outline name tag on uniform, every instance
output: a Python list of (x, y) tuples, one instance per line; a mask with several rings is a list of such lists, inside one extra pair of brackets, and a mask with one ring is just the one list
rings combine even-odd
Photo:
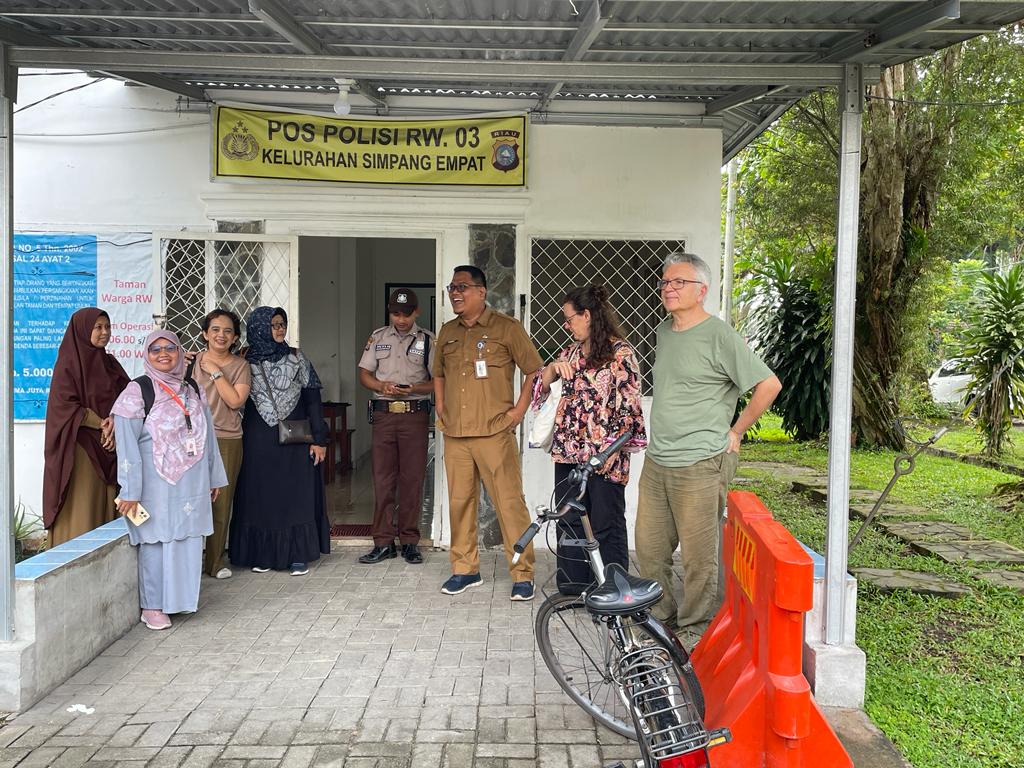
[(480, 359), (475, 360), (475, 375), (477, 379), (483, 379), (488, 377), (488, 373), (486, 360)]
[(389, 351), (391, 348), (391, 344), (375, 344), (375, 351)]
[(184, 444), (186, 453), (189, 457), (194, 456), (198, 453), (197, 444), (195, 437), (190, 434), (186, 439)]

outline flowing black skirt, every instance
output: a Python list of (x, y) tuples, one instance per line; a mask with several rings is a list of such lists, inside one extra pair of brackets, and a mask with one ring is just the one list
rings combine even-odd
[[(245, 406), (243, 429), (243, 461), (237, 484), (229, 536), (229, 557), (233, 565), (286, 570), (293, 563), (309, 563), (330, 552), (330, 532), (326, 511), (321, 466), (314, 466), (309, 454), (309, 445), (279, 445), (277, 426), (267, 426), (250, 399)], [(310, 397), (301, 397), (289, 419), (320, 418), (318, 403), (309, 403)]]

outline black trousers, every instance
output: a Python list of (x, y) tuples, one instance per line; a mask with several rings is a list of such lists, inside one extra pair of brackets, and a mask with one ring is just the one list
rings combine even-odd
[[(598, 475), (592, 475), (588, 481), (587, 490), (582, 502), (586, 509), (604, 564), (619, 563), (625, 570), (629, 568), (627, 535), (625, 515), (625, 486), (611, 482)], [(557, 573), (557, 583), (560, 593), (568, 595), (578, 595), (595, 581), (584, 547), (562, 545), (562, 538), (585, 539), (585, 534), (580, 515), (570, 512), (558, 522)], [(555, 462), (556, 500), (562, 500), (568, 489), (567, 479), (574, 465)]]

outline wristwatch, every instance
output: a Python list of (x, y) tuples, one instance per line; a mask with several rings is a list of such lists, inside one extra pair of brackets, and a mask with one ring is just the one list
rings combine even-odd
[(217, 371), (213, 373), (209, 377), (211, 381), (215, 381), (220, 378), (224, 375), (222, 371)]

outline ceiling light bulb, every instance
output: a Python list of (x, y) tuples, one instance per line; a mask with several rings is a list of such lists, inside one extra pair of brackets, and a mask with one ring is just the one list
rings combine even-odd
[(351, 110), (351, 105), (348, 101), (347, 97), (347, 93), (339, 94), (339, 95), (333, 106), (333, 110), (337, 115), (342, 116), (350, 114)]

